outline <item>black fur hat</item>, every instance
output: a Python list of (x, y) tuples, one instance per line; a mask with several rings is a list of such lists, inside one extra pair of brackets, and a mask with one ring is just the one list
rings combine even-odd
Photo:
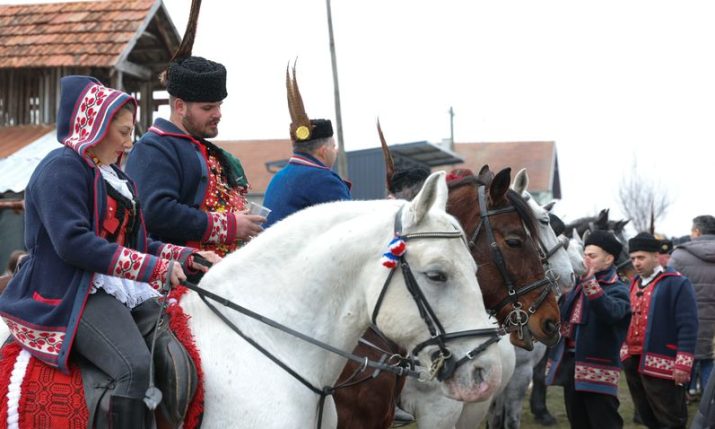
[(652, 234), (645, 232), (641, 232), (634, 237), (629, 240), (628, 243), (630, 253), (638, 251), (652, 252), (655, 253), (660, 252), (661, 248), (661, 241), (655, 238)]
[(597, 230), (590, 233), (584, 243), (584, 247), (590, 245), (594, 245), (599, 247), (616, 258), (620, 255), (623, 246), (616, 238), (614, 234), (609, 231)]
[(167, 75), (167, 91), (173, 96), (188, 102), (216, 102), (227, 98), (226, 81), (227, 72), (222, 64), (196, 56), (190, 56), (173, 61), (169, 65)]

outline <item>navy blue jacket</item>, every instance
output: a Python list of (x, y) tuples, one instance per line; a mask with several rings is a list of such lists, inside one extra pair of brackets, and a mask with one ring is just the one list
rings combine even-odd
[(627, 286), (620, 280), (613, 265), (609, 269), (596, 273), (595, 277), (584, 279), (560, 302), (562, 325), (567, 327), (570, 320), (576, 320), (572, 327), (574, 331), (572, 337), (575, 341), (574, 357), (575, 361), (575, 374), (558, 374), (566, 349), (566, 338), (562, 337), (558, 344), (551, 351), (547, 365), (547, 384), (555, 384), (556, 380), (565, 377), (574, 377), (575, 390), (607, 394), (616, 396), (620, 374), (620, 365), (619, 352), (629, 326), (631, 311)]
[[(17, 272), (0, 298), (0, 312), (14, 338), (34, 356), (66, 372), (71, 347), (85, 306), (94, 272), (146, 282), (161, 281), (166, 272), (166, 267), (161, 271), (160, 259), (177, 259), (183, 263), (191, 253), (190, 249), (147, 240), (144, 225), (137, 229), (135, 239), (136, 249), (130, 249), (108, 241), (98, 235), (107, 214), (107, 193), (105, 183), (98, 168), (69, 147), (52, 150), (39, 164), (28, 183), (25, 196), (25, 244), (29, 254), (22, 261)], [(129, 180), (127, 176), (115, 168), (121, 178)]]
[[(698, 326), (697, 309), (694, 290), (689, 279), (671, 268), (667, 268), (652, 281), (653, 292), (651, 296), (642, 353), (640, 354), (639, 371), (643, 374), (666, 379), (673, 379), (673, 369), (678, 369), (690, 372), (693, 366)], [(631, 355), (627, 340), (623, 345), (620, 358), (624, 360)], [(630, 285), (631, 297), (638, 291), (638, 284), (640, 277), (636, 276)]]
[(314, 157), (306, 153), (295, 152), (286, 166), (273, 177), (266, 191), (263, 204), (271, 210), (265, 225), (267, 227), (298, 211), (311, 206), (322, 203), (351, 199), (349, 184), (343, 180), (335, 173)]
[[(169, 121), (159, 118), (135, 145), (127, 160), (126, 173), (135, 180), (139, 191), (139, 199), (143, 207), (151, 237), (167, 242), (184, 245), (190, 242), (196, 247), (201, 243), (222, 240), (229, 243), (236, 242), (236, 226), (234, 217), (216, 213), (208, 213), (200, 209), (206, 195), (209, 176), (207, 158), (204, 146)], [(226, 234), (220, 239), (214, 226), (225, 221)]]

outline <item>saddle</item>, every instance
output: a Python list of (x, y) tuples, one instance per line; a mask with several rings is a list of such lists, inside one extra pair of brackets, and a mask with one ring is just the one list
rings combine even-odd
[[(198, 380), (196, 368), (193, 361), (179, 341), (164, 322), (157, 335), (154, 362), (155, 385), (161, 390), (163, 397), (158, 408), (166, 422), (172, 427), (179, 427), (184, 419), (197, 388)], [(110, 427), (108, 419), (109, 414), (110, 399), (114, 390), (114, 381), (87, 360), (77, 356), (77, 363), (81, 372), (87, 406), (89, 413), (89, 422), (88, 427)]]
[[(114, 380), (80, 355), (75, 354), (71, 356), (70, 375), (66, 375), (33, 358), (27, 366), (27, 371), (21, 375), (22, 395), (31, 395), (19, 400), (18, 408), (13, 412), (20, 415), (20, 428), (41, 426), (48, 427), (69, 422), (72, 427), (86, 422), (86, 427), (93, 428), (110, 427), (109, 416), (110, 400), (115, 388)], [(180, 427), (185, 419), (199, 386), (198, 372), (193, 360), (182, 344), (169, 327), (165, 314), (157, 332), (154, 360), (154, 383), (161, 391), (163, 396), (158, 408), (165, 423), (172, 428)], [(8, 386), (11, 376), (15, 377), (13, 368), (21, 350), (18, 343), (10, 336), (0, 350), (0, 396), (3, 401), (8, 393)], [(50, 397), (59, 394), (62, 407), (73, 407), (74, 411), (61, 410), (54, 416), (51, 411), (53, 401)], [(6, 403), (0, 409), (0, 425), (7, 422), (8, 410)], [(47, 415), (37, 416), (36, 407), (50, 410)], [(151, 336), (147, 336), (147, 342), (151, 343)]]

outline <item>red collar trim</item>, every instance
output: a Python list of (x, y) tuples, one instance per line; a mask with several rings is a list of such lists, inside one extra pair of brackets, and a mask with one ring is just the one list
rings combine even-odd
[(323, 165), (317, 163), (309, 159), (302, 157), (298, 155), (294, 155), (289, 159), (288, 164), (301, 165), (322, 169), (326, 170), (330, 170), (329, 168)]

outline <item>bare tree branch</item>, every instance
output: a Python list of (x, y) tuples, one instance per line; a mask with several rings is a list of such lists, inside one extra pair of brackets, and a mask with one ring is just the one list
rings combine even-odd
[(651, 222), (651, 215), (655, 220), (655, 224), (657, 227), (658, 220), (664, 217), (672, 202), (668, 192), (661, 186), (638, 174), (637, 162), (634, 159), (629, 174), (622, 178), (618, 195), (619, 204), (624, 214), (630, 219), (633, 226), (638, 232), (649, 231)]

